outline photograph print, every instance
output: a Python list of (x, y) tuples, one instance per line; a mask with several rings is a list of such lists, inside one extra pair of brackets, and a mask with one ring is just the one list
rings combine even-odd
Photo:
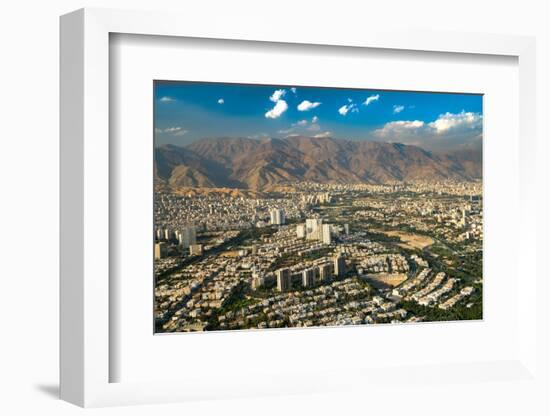
[(165, 333), (370, 325), (483, 319), (483, 197), (482, 178), (483, 98), (481, 94), (358, 89), (284, 85), (265, 85), (171, 81), (154, 81), (154, 93), (154, 311), (155, 333)]

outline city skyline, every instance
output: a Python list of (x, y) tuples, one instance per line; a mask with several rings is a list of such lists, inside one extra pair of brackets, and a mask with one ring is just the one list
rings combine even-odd
[(430, 150), (449, 150), (481, 144), (483, 119), (483, 99), (481, 94), (441, 93), (295, 86), (156, 81), (154, 90), (155, 110), (154, 120), (156, 145), (169, 144), (184, 146), (204, 138), (239, 137), (252, 139), (275, 138), (286, 138), (299, 135), (317, 138), (330, 138), (360, 141), (372, 141), (411, 144)]

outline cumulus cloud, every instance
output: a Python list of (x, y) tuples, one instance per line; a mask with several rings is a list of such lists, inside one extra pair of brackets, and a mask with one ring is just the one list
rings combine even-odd
[(308, 111), (317, 107), (322, 104), (320, 103), (322, 102), (311, 102), (307, 100), (303, 100), (297, 107), (298, 111)]
[(401, 120), (403, 121), (394, 121), (386, 123), (381, 129), (375, 130), (375, 135), (382, 137), (398, 137), (404, 133), (410, 134), (419, 132), (425, 125), (425, 123), (419, 120), (409, 121)]
[(279, 99), (280, 100), (276, 101), (275, 106), (270, 110), (265, 113), (265, 117), (268, 118), (275, 119), (281, 116), (288, 108), (286, 101)]
[(277, 91), (276, 89), (270, 97), (270, 100), (273, 102), (277, 103), (281, 98), (285, 96), (286, 92), (284, 89), (278, 89)]
[(317, 132), (321, 130), (321, 126), (318, 123), (319, 119), (317, 116), (313, 116), (310, 122), (309, 120), (303, 119), (291, 124), (291, 125), (288, 129), (284, 129), (278, 130), (278, 133), (287, 135), (291, 133), (299, 133), (303, 134), (306, 132)]
[(450, 131), (480, 129), (482, 126), (482, 115), (475, 113), (462, 111), (461, 113), (453, 114), (448, 112), (439, 116), (439, 118), (428, 125), (435, 130), (437, 134), (443, 134)]
[(394, 105), (393, 108), (393, 113), (395, 114), (399, 113), (403, 111), (405, 107), (402, 105)]
[(162, 102), (170, 102), (177, 101), (173, 98), (168, 96), (165, 96), (161, 97), (159, 101)]
[(411, 144), (418, 144), (423, 147), (432, 148), (442, 148), (471, 143), (482, 138), (482, 125), (483, 117), (480, 113), (467, 112), (463, 111), (459, 113), (446, 113), (439, 115), (437, 119), (431, 122), (426, 122), (419, 120), (403, 120), (388, 122), (383, 127), (378, 129), (373, 132), (374, 137), (380, 138), (385, 140)]
[(297, 91), (296, 87), (294, 87), (290, 88), (290, 89), (293, 94), (296, 94), (297, 92)]
[(161, 129), (162, 128), (155, 128), (155, 133), (160, 134), (167, 134), (175, 136), (182, 136), (188, 132), (188, 131), (179, 126), (174, 126), (176, 127), (169, 127)]
[(286, 90), (282, 89), (278, 89), (273, 92), (269, 99), (275, 103), (274, 107), (270, 110), (265, 113), (265, 117), (268, 118), (275, 119), (279, 117), (288, 109), (288, 105), (285, 100), (281, 99), (286, 95)]
[(217, 101), (218, 104), (224, 104), (224, 102), (225, 102), (223, 98), (219, 98)]
[[(357, 112), (359, 111), (356, 104), (351, 102), (349, 103), (351, 104), (344, 105), (338, 109), (339, 114), (343, 115), (341, 116), (345, 116), (349, 113), (347, 112)], [(348, 101), (350, 100), (349, 98)]]
[(324, 131), (324, 132), (316, 134), (312, 137), (317, 138), (327, 138), (332, 136), (332, 133), (329, 131)]
[(377, 95), (372, 95), (366, 98), (366, 100), (362, 103), (366, 106), (368, 106), (372, 103), (379, 100), (380, 97), (379, 94), (375, 94)]

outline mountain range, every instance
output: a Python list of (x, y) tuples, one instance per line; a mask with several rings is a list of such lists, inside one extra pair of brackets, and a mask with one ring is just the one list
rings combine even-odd
[(397, 143), (343, 140), (323, 137), (292, 136), (284, 139), (268, 138), (259, 140), (247, 138), (212, 138), (202, 139), (184, 146), (162, 145), (155, 148), (155, 175), (158, 182), (172, 187), (235, 188), (263, 191), (277, 186), (303, 181), (311, 181), (321, 183), (367, 183), (380, 184), (393, 182), (422, 180), (433, 181), (449, 179), (467, 181), (480, 179), (482, 174), (482, 163), (481, 142), (475, 145), (444, 152), (432, 152), (416, 146)]

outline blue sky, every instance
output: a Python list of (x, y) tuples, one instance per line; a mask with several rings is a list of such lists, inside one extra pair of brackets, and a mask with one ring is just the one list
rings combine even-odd
[(305, 135), (315, 137), (331, 137), (339, 139), (368, 140), (414, 144), (429, 149), (448, 149), (480, 142), (482, 135), (482, 95), (460, 94), (310, 87), (188, 82), (170, 82), (156, 81), (155, 86), (155, 143), (184, 145), (205, 137), (247, 137), (257, 139), (268, 137), (282, 138), (294, 135)]

